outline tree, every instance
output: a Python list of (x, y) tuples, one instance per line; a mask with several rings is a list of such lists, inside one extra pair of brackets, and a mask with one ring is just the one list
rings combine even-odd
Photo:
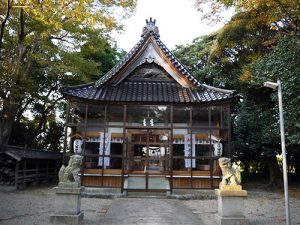
[(206, 83), (212, 85), (221, 85), (225, 83), (221, 79), (221, 70), (216, 63), (209, 60), (211, 55), (211, 51), (216, 41), (217, 33), (212, 33), (212, 34), (204, 36), (199, 37), (194, 39), (191, 44), (183, 45), (176, 46), (173, 52), (180, 60), (201, 82)]
[[(273, 115), (277, 111), (271, 106), (273, 105), (270, 99), (270, 90), (262, 88), (261, 85), (248, 85), (248, 93), (244, 92), (244, 96), (238, 107), (234, 121), (234, 153), (232, 155), (243, 162), (245, 175), (251, 172), (262, 174), (266, 169), (269, 174), (269, 186), (272, 187), (281, 186), (282, 180), (280, 169), (278, 165), (276, 156), (280, 153), (280, 140), (278, 123), (278, 119)], [(253, 170), (249, 165), (261, 165)]]
[[(54, 149), (52, 146), (58, 146), (58, 151), (61, 146), (56, 143), (60, 143), (62, 134), (59, 137), (58, 133), (63, 131), (61, 129), (62, 124), (60, 120), (64, 120), (63, 114), (64, 108), (63, 100), (57, 89), (62, 85), (76, 85), (85, 82), (89, 82), (105, 73), (111, 68), (118, 57), (118, 51), (115, 46), (111, 47), (107, 39), (103, 38), (100, 36), (94, 36), (89, 42), (93, 42), (92, 51), (86, 51), (87, 47), (81, 49), (79, 52), (63, 53), (63, 59), (64, 65), (58, 62), (53, 63), (53, 65), (46, 63), (49, 67), (44, 67), (41, 60), (35, 63), (33, 73), (32, 80), (33, 84), (29, 89), (33, 91), (27, 94), (23, 101), (24, 103), (23, 110), (19, 110), (15, 122), (13, 126), (12, 135), (17, 137), (18, 143), (14, 138), (8, 142), (11, 144), (20, 145), (24, 145), (23, 141), (20, 140), (20, 136), (18, 128), (24, 123), (25, 126), (30, 125), (31, 132), (33, 133), (32, 138), (27, 144), (28, 147)], [(23, 116), (24, 111), (29, 112), (33, 118), (29, 120)], [(46, 138), (55, 127), (57, 129), (55, 135), (51, 138)], [(70, 75), (64, 76), (59, 76), (62, 70), (72, 72)], [(45, 61), (50, 60), (46, 57)], [(105, 57), (105, 61), (101, 59)], [(45, 73), (46, 69), (49, 72)], [(55, 126), (55, 120), (57, 121)]]
[(96, 80), (101, 76), (108, 72), (117, 62), (124, 54), (110, 38), (106, 35), (101, 34), (101, 32), (94, 30), (89, 30), (85, 31), (86, 39), (85, 43), (80, 46), (80, 50), (75, 52), (68, 53), (64, 53), (63, 57), (64, 65), (64, 70), (71, 72), (73, 76), (67, 76), (66, 79), (70, 79), (66, 83), (74, 85), (79, 84), (83, 82), (88, 82)]
[[(24, 111), (34, 104), (39, 106), (41, 119), (39, 123), (38, 127), (45, 127), (45, 119), (51, 114), (60, 98), (57, 92), (58, 88), (78, 75), (68, 71), (71, 67), (66, 66), (66, 61), (71, 54), (80, 50), (81, 46), (91, 39), (86, 35), (86, 31), (91, 30), (95, 30), (104, 35), (114, 29), (120, 29), (121, 27), (119, 15), (129, 16), (135, 6), (135, 0), (121, 1), (116, 0), (102, 1), (94, 1), (90, 0), (82, 1), (23, 1), (2, 0), (0, 10), (1, 19), (0, 36), (0, 78), (1, 82), (0, 91), (0, 144), (8, 143), (14, 122), (21, 119)], [(87, 60), (90, 66), (98, 63)], [(118, 14), (113, 13), (118, 9)]]
[[(285, 122), (286, 140), (287, 148), (290, 162), (295, 169), (295, 174), (298, 179), (300, 175), (300, 115), (298, 107), (300, 104), (300, 78), (298, 74), (300, 74), (300, 38), (297, 36), (285, 36), (278, 39), (278, 44), (274, 47), (270, 53), (266, 55), (256, 62), (251, 65), (251, 83), (256, 84), (260, 84), (265, 81), (275, 81), (279, 79), (283, 82), (283, 91), (284, 113)], [(271, 94), (273, 112), (276, 116), (277, 122), (279, 117), (278, 112), (278, 102), (276, 92)], [(269, 131), (275, 134), (279, 135), (278, 129)], [(276, 127), (278, 128), (278, 123), (276, 123)]]
[(217, 18), (219, 18), (224, 9), (232, 7), (235, 9), (236, 13), (253, 13), (257, 15), (256, 19), (263, 22), (264, 24), (268, 24), (270, 28), (287, 34), (298, 34), (300, 27), (300, 22), (299, 17), (300, 13), (299, 2), (298, 0), (263, 0), (265, 1), (257, 0), (251, 0), (247, 1), (241, 0), (195, 0), (195, 5), (198, 10), (203, 11), (209, 4), (212, 10), (203, 15), (210, 20), (214, 20)]
[[(218, 33), (215, 44), (210, 55), (210, 60), (222, 66), (223, 75), (230, 77), (228, 85), (239, 91), (243, 96), (243, 101), (236, 113), (235, 128), (235, 154), (245, 162), (258, 156), (268, 163), (270, 174), (270, 181), (270, 185), (276, 185), (278, 174), (278, 165), (274, 156), (280, 152), (280, 146), (278, 138), (278, 119), (272, 115), (278, 116), (277, 100), (269, 97), (271, 92), (261, 89), (262, 82), (268, 80), (275, 81), (279, 79), (283, 80), (286, 92), (284, 97), (287, 135), (287, 142), (289, 151), (290, 161), (296, 168), (300, 167), (300, 160), (297, 155), (299, 151), (298, 135), (299, 131), (298, 127), (299, 113), (294, 109), (294, 105), (299, 105), (298, 94), (299, 84), (297, 78), (290, 73), (297, 74), (297, 65), (299, 65), (298, 49), (300, 22), (300, 13), (299, 2), (295, 0), (282, 1), (278, 0), (268, 0), (264, 1), (254, 0), (247, 1), (217, 0), (196, 0), (196, 7), (201, 10), (208, 4), (212, 4), (213, 14), (204, 16), (212, 21), (219, 16), (223, 9), (231, 7), (235, 8), (235, 14), (232, 18)], [(269, 145), (266, 140), (270, 141)]]
[[(262, 88), (262, 82), (268, 80), (275, 80), (280, 77), (278, 73), (272, 77), (265, 75), (270, 71), (283, 69), (295, 72), (294, 65), (299, 65), (296, 48), (291, 51), (291, 55), (287, 55), (288, 46), (280, 47), (285, 53), (275, 50), (280, 46), (281, 38), (285, 37), (287, 45), (293, 38), (298, 39), (297, 33), (299, 29), (299, 9), (295, 1), (282, 2), (278, 1), (229, 1), (199, 0), (197, 7), (202, 7), (206, 4), (215, 4), (214, 13), (218, 13), (223, 7), (235, 7), (236, 12), (232, 19), (217, 32), (211, 45), (207, 44), (207, 48), (204, 65), (198, 68), (193, 67), (194, 71), (203, 73), (202, 77), (208, 77), (206, 72), (212, 79), (200, 80), (211, 84), (237, 90), (243, 97), (240, 103), (237, 103), (237, 110), (233, 111), (234, 125), (233, 133), (234, 147), (234, 156), (241, 160), (246, 167), (253, 161), (260, 165), (259, 173), (263, 172), (264, 165), (268, 168), (271, 187), (280, 185), (281, 179), (280, 170), (275, 155), (280, 153), (280, 143), (278, 127), (278, 119), (273, 116), (278, 114), (275, 101), (270, 96), (271, 91)], [(191, 58), (190, 63), (196, 62), (195, 55), (202, 61), (201, 51), (198, 42), (175, 50), (181, 54), (177, 56), (187, 59)], [(293, 102), (294, 106), (300, 103), (296, 101), (298, 82), (289, 82), (289, 89), (294, 95), (289, 97)], [(298, 132), (297, 123), (292, 119), (290, 131)], [(284, 62), (279, 60), (281, 55), (290, 61), (283, 66)], [(297, 156), (293, 155), (290, 161), (297, 165)], [(290, 110), (293, 117), (298, 119), (295, 110)], [(294, 143), (293, 152), (298, 151)], [(277, 59), (273, 58), (277, 51)], [(191, 54), (191, 47), (195, 52)], [(297, 44), (293, 42), (290, 47)], [(215, 18), (206, 17), (210, 20)], [(272, 57), (273, 61), (268, 57)]]

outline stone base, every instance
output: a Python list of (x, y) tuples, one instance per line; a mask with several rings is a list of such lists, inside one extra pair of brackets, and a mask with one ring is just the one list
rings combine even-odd
[(215, 189), (215, 193), (217, 196), (228, 197), (245, 197), (247, 196), (247, 192), (246, 190), (230, 189), (222, 188), (224, 189)]
[(55, 188), (56, 193), (55, 200), (55, 210), (54, 215), (50, 216), (50, 223), (55, 224), (77, 225), (83, 220), (83, 214), (81, 211), (81, 193), (84, 191), (84, 187), (74, 188), (63, 186), (65, 185), (58, 187)]
[(242, 190), (242, 186), (240, 185), (227, 185), (219, 184), (219, 190), (223, 191), (222, 190), (226, 191), (224, 190), (229, 191), (231, 191), (235, 190), (233, 191), (238, 191)]
[(215, 193), (218, 197), (218, 212), (215, 216), (215, 220), (218, 225), (244, 225), (248, 224), (248, 220), (245, 216), (244, 207), (244, 199), (245, 199), (247, 195), (247, 191), (243, 190), (242, 190), (241, 186), (235, 186), (233, 187), (222, 187), (222, 190), (218, 189), (215, 190)]
[(80, 188), (80, 184), (75, 182), (59, 182), (58, 187), (61, 188)]
[(84, 190), (84, 187), (76, 188), (66, 188), (56, 187), (55, 189), (56, 193), (55, 202), (55, 214), (72, 215), (76, 215), (80, 213), (81, 205), (81, 194)]
[(50, 216), (50, 223), (51, 223), (55, 225), (78, 225), (82, 221), (84, 217), (84, 213), (81, 212), (77, 215), (58, 215), (58, 214)]
[(244, 216), (234, 217), (223, 217), (217, 214), (215, 214), (215, 220), (218, 225), (248, 225), (248, 221)]

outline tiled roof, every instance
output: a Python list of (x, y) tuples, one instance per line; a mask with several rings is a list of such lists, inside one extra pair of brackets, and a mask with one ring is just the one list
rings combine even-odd
[[(147, 23), (143, 30), (142, 36), (139, 42), (135, 45), (133, 49), (126, 54), (124, 58), (117, 63), (111, 70), (98, 80), (92, 83), (70, 87), (66, 87), (61, 89), (62, 94), (67, 97), (74, 97), (82, 99), (115, 102), (155, 102), (184, 103), (220, 101), (227, 100), (234, 97), (234, 91), (221, 89), (202, 84), (189, 72), (185, 66), (181, 64), (171, 51), (166, 47), (160, 39), (158, 29), (155, 25), (155, 20), (150, 19)], [(182, 77), (186, 77), (191, 83), (191, 88), (183, 87), (179, 83), (153, 81), (144, 82), (142, 81), (130, 81), (122, 80), (118, 84), (113, 84), (108, 81), (116, 76), (118, 72), (122, 70), (143, 48), (149, 39), (153, 40), (166, 57), (168, 58), (171, 63), (180, 73)]]
[(144, 43), (145, 42), (147, 38), (146, 37), (142, 37), (140, 41), (122, 58), (111, 70), (95, 82), (95, 87), (99, 87), (111, 78), (123, 67), (127, 64), (127, 63)]
[(175, 67), (186, 77), (193, 83), (198, 86), (201, 86), (200, 82), (191, 74), (183, 64), (181, 64), (174, 54), (167, 48), (159, 38), (159, 37), (154, 36), (155, 39), (157, 43), (160, 48), (165, 54)]
[(131, 60), (138, 51), (144, 44), (148, 39), (151, 35), (153, 37), (159, 47), (164, 53), (174, 66), (186, 77), (194, 84), (197, 86), (201, 85), (199, 81), (193, 76), (183, 64), (181, 64), (174, 54), (168, 49), (160, 39), (160, 34), (159, 36), (158, 30), (153, 29), (153, 26), (154, 27), (158, 28), (155, 26), (155, 19), (153, 22), (151, 18), (150, 17), (150, 21), (147, 20), (147, 25), (148, 26), (144, 27), (143, 33), (139, 42), (126, 54), (124, 58), (117, 63), (111, 70), (102, 77), (95, 82), (95, 86), (98, 87), (105, 83), (107, 81), (111, 78)]
[(233, 92), (223, 92), (204, 87), (195, 89), (184, 88), (179, 84), (175, 83), (155, 82), (122, 82), (116, 86), (105, 86), (97, 88), (92, 84), (88, 85), (84, 87), (80, 87), (72, 89), (66, 89), (62, 92), (68, 96), (78, 97), (79, 98), (93, 100), (115, 102), (142, 102), (187, 103), (197, 103), (215, 101), (219, 101), (229, 99), (233, 97)]

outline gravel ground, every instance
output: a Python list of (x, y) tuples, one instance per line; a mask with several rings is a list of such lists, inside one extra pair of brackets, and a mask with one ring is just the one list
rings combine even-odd
[[(248, 191), (248, 196), (245, 202), (245, 210), (246, 216), (249, 220), (249, 225), (285, 225), (285, 219), (284, 194), (280, 192), (252, 191)], [(192, 210), (192, 212), (198, 215), (203, 223), (207, 225), (215, 225), (214, 220), (214, 215), (217, 211), (217, 200), (189, 200), (187, 201), (182, 201), (182, 203)], [(300, 190), (298, 189), (299, 195), (290, 195), (290, 207), (291, 221), (293, 225), (300, 224)]]
[[(49, 217), (54, 211), (55, 193), (53, 187), (31, 187), (23, 191), (0, 191), (0, 225), (49, 225)], [(83, 198), (82, 201), (82, 209), (84, 213), (84, 221), (81, 225), (93, 225), (100, 224), (99, 222), (105, 215), (111, 205), (113, 200), (109, 199)]]
[[(49, 187), (31, 187), (23, 191), (4, 191), (0, 189), (0, 225), (49, 225), (49, 217), (54, 211), (54, 193), (53, 186)], [(245, 203), (246, 215), (251, 225), (269, 224), (276, 225), (285, 225), (284, 197), (282, 192), (270, 192), (263, 190), (254, 190), (249, 190)], [(101, 224), (106, 214), (115, 200), (109, 199), (82, 198), (82, 209), (85, 215), (84, 225), (90, 224), (91, 225)], [(215, 225), (214, 220), (214, 215), (217, 211), (217, 200), (179, 200), (173, 199), (174, 203), (183, 205), (190, 209), (193, 213), (199, 217), (203, 224), (208, 225)], [(300, 224), (300, 185), (290, 187), (290, 198), (291, 220), (293, 225)], [(129, 200), (135, 202), (135, 197)]]

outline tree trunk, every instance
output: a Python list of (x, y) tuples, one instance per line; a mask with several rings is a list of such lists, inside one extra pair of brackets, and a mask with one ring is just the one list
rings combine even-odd
[(295, 160), (294, 158), (295, 173), (295, 178), (294, 176), (295, 181), (299, 181), (300, 179), (300, 152), (299, 154), (295, 154), (294, 156)]
[[(4, 17), (0, 25), (0, 62), (1, 63), (3, 55), (2, 57), (2, 48), (3, 42), (4, 32), (6, 25), (6, 24), (10, 16), (10, 11), (12, 8), (12, 2), (11, 0), (7, 0), (6, 5), (6, 12)], [(1, 64), (0, 64), (0, 68), (1, 68)], [(2, 2), (3, 4), (5, 3), (3, 2)]]
[(248, 175), (249, 173), (249, 162), (247, 161), (245, 161), (243, 162), (244, 166), (244, 174)]
[(268, 167), (269, 173), (269, 186), (273, 188), (278, 187), (282, 187), (282, 174), (279, 167), (276, 156), (274, 155), (266, 158), (266, 163)]
[(9, 143), (8, 142), (12, 131), (13, 124), (15, 119), (15, 117), (20, 107), (20, 103), (18, 103), (18, 98), (11, 98), (13, 96), (9, 96), (11, 97), (5, 101), (3, 104), (3, 108), (1, 113), (0, 124), (0, 145)]
[(17, 62), (14, 71), (11, 75), (14, 83), (13, 87), (8, 86), (8, 90), (6, 96), (3, 96), (2, 101), (2, 109), (0, 112), (0, 145), (8, 143), (12, 130), (15, 119), (18, 112), (22, 106), (22, 100), (25, 94), (24, 86), (25, 78), (24, 70), (25, 58), (27, 51), (25, 45), (25, 37), (26, 37), (24, 28), (25, 26), (24, 10), (21, 8), (19, 17), (20, 29), (18, 34), (17, 49), (18, 49), (17, 54)]

